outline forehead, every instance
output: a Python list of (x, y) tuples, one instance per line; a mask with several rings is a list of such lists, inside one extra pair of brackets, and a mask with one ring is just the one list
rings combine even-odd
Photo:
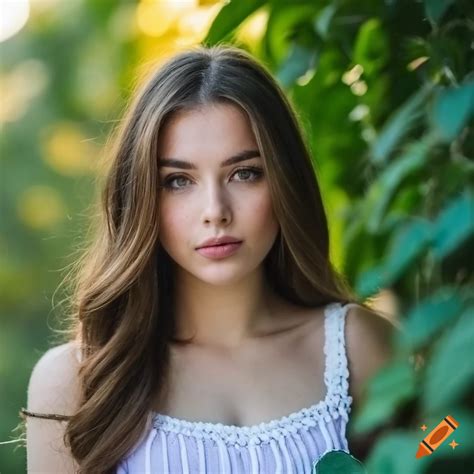
[(243, 149), (258, 148), (247, 114), (240, 107), (230, 104), (214, 104), (193, 110), (179, 111), (168, 120), (161, 129), (159, 133), (158, 153), (160, 157), (169, 157), (186, 159), (198, 162), (208, 159), (212, 160), (230, 156)]

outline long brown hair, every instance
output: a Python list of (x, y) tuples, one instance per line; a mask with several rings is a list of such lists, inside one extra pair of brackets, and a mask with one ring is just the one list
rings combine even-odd
[(264, 262), (266, 277), (277, 293), (298, 306), (316, 307), (333, 302), (355, 302), (370, 309), (353, 294), (347, 283), (330, 262), (329, 234), (326, 214), (304, 131), (294, 108), (266, 67), (245, 51), (231, 45), (220, 44), (210, 47), (199, 45), (178, 53), (153, 69), (136, 89), (121, 122), (112, 133), (107, 149), (107, 164), (97, 201), (98, 211), (94, 217), (90, 243), (74, 266), (68, 338), (77, 342), (82, 354), (79, 374), (82, 391), (79, 408), (69, 419), (65, 434), (65, 441), (83, 472), (111, 473), (119, 462), (143, 437), (150, 425), (150, 412), (157, 395), (165, 389), (169, 364), (169, 341), (174, 340), (173, 293), (173, 262), (159, 244), (160, 181), (158, 170), (157, 147), (160, 130), (167, 119), (178, 111), (223, 102), (237, 105), (247, 114), (262, 157), (276, 215), (280, 224), (280, 233)]

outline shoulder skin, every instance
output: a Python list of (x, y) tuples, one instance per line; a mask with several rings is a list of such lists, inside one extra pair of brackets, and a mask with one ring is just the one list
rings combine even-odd
[(346, 314), (346, 326), (345, 330), (346, 350), (349, 367), (349, 391), (355, 407), (359, 406), (365, 396), (367, 381), (392, 359), (393, 355), (391, 340), (397, 327), (387, 319), (358, 305), (349, 307)]
[[(65, 415), (70, 416), (76, 408), (79, 398), (79, 390), (77, 373), (79, 364), (74, 351), (77, 346), (70, 342), (52, 348), (42, 355), (34, 367), (29, 380), (27, 410), (35, 413)], [(27, 473), (74, 473), (79, 469), (68, 449), (64, 444), (63, 438), (66, 425), (66, 421), (59, 421), (28, 416), (26, 424), (27, 452)]]

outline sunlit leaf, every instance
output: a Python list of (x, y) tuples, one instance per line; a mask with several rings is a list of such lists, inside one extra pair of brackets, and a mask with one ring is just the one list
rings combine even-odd
[(238, 1), (231, 1), (223, 6), (215, 18), (203, 42), (208, 45), (213, 45), (223, 40), (231, 33), (249, 16), (267, 2), (260, 0), (240, 0)]
[(380, 18), (370, 18), (362, 24), (359, 29), (357, 37), (355, 41), (353, 56), (353, 63), (361, 65), (364, 71), (364, 75), (370, 76), (376, 73), (388, 62), (390, 55), (390, 48), (386, 31), (383, 27)]
[(316, 52), (313, 50), (297, 44), (293, 43), (288, 57), (282, 65), (278, 72), (276, 73), (276, 77), (283, 87), (287, 88), (295, 82), (298, 78), (306, 73), (312, 66), (315, 58)]

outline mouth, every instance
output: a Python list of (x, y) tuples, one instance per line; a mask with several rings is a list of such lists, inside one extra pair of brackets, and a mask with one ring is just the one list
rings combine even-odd
[(197, 249), (200, 254), (205, 257), (215, 259), (219, 259), (227, 257), (237, 252), (242, 245), (242, 241), (237, 242), (232, 242), (221, 244), (217, 244), (215, 245), (202, 247)]
[(199, 248), (208, 248), (219, 247), (226, 246), (230, 245), (239, 244), (242, 242), (240, 241), (236, 241), (234, 242), (230, 242), (218, 244), (201, 247)]

